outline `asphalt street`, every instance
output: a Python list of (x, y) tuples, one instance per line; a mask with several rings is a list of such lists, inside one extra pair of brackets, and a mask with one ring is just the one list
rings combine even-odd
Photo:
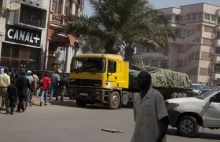
[[(72, 101), (66, 101), (62, 103), (60, 102), (52, 102), (52, 105), (44, 106), (43, 107), (35, 106), (29, 107), (25, 113), (16, 113), (12, 116), (1, 113), (0, 116), (0, 136), (1, 142), (66, 142), (129, 142), (131, 138), (133, 131), (134, 126), (133, 117), (133, 113), (132, 109), (127, 109), (127, 108), (116, 110), (109, 110), (99, 107), (77, 108)], [(197, 138), (184, 138), (176, 135), (175, 129), (170, 128), (167, 134), (167, 142), (219, 142), (220, 138), (220, 132), (218, 129), (214, 131), (206, 129), (201, 129), (201, 132)], [(104, 132), (100, 129), (111, 129), (109, 128), (119, 130), (125, 133), (114, 133)]]

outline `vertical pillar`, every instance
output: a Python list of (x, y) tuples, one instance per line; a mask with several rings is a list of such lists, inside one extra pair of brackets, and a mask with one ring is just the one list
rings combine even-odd
[(45, 55), (45, 63), (44, 66), (45, 64), (44, 69), (47, 70), (48, 66), (48, 56), (49, 48), (50, 40), (48, 40), (47, 44), (46, 48), (47, 47), (44, 51), (46, 52)]
[(68, 73), (70, 72), (70, 67), (73, 53), (72, 52), (72, 46), (67, 46), (66, 51), (66, 57), (65, 68), (65, 72)]
[(66, 0), (63, 0), (62, 5), (62, 14), (65, 15), (65, 8)]

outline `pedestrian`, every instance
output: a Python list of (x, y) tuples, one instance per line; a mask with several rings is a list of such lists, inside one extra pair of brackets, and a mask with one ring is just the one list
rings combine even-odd
[(32, 91), (33, 93), (33, 90), (31, 86), (30, 81), (26, 78), (26, 74), (24, 70), (23, 72), (22, 70), (21, 75), (17, 80), (16, 82), (17, 90), (17, 94), (19, 102), (17, 108), (17, 112), (20, 112), (21, 108), (23, 112), (26, 110), (27, 106), (27, 101), (28, 97), (27, 94), (28, 96), (27, 91), (28, 89)]
[(4, 105), (5, 105), (6, 109), (6, 114), (9, 113), (8, 106), (8, 99), (7, 88), (10, 84), (10, 76), (8, 75), (9, 71), (8, 67), (7, 69), (6, 67), (4, 70), (4, 73), (0, 75), (0, 94), (1, 100), (0, 98), (1, 103), (1, 107), (0, 109), (1, 111)]
[[(31, 85), (32, 91), (34, 87), (34, 79), (32, 75), (32, 71), (28, 70), (27, 73), (26, 77), (29, 81), (29, 82)], [(29, 106), (32, 106), (32, 100), (33, 94), (29, 88), (27, 90), (28, 102)]]
[(47, 105), (47, 93), (49, 89), (50, 83), (51, 85), (51, 80), (48, 76), (48, 72), (46, 72), (44, 76), (41, 80), (41, 96), (40, 101), (40, 105), (41, 107), (44, 101), (44, 105)]
[(58, 91), (59, 85), (60, 77), (58, 73), (58, 71), (57, 71), (52, 75), (51, 80), (51, 88), (50, 95), (50, 99), (51, 101), (54, 95), (55, 93), (56, 95), (54, 96), (58, 97)]
[(34, 82), (33, 87), (34, 91), (34, 95), (38, 94), (37, 93), (37, 92), (39, 85), (39, 78), (36, 74), (35, 71), (32, 71)]
[[(59, 90), (60, 94), (60, 101), (63, 101), (64, 100), (64, 96), (66, 92), (68, 86), (68, 82), (64, 74), (63, 77), (60, 81), (59, 83), (59, 87), (60, 91)], [(56, 99), (57, 101), (58, 99), (58, 95)]]
[(8, 95), (10, 110), (10, 114), (13, 115), (14, 109), (16, 107), (17, 99), (17, 91), (16, 84), (15, 80), (11, 80), (11, 84), (9, 85), (7, 91), (8, 91)]
[(161, 93), (151, 87), (151, 76), (149, 73), (145, 72), (141, 72), (138, 76), (138, 84), (140, 88), (140, 94), (136, 95), (134, 101), (134, 112), (135, 128), (133, 136), (131, 142), (161, 142), (166, 141), (166, 137), (165, 136), (168, 126), (169, 123), (167, 110), (166, 108), (164, 99)]

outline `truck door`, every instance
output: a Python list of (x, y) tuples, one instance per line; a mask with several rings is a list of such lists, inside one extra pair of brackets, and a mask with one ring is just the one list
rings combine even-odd
[(115, 61), (109, 60), (108, 61), (108, 68), (107, 77), (107, 81), (109, 85), (109, 87), (115, 87), (117, 82), (117, 73), (116, 75), (117, 69), (117, 63)]
[(206, 124), (210, 127), (220, 127), (220, 92), (219, 92), (215, 95), (215, 99), (214, 101), (210, 103), (207, 109), (206, 116), (206, 120), (205, 118)]

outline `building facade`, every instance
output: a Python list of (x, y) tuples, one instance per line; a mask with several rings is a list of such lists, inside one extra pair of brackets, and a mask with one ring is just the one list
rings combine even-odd
[(66, 58), (64, 64), (64, 72), (70, 72), (70, 66), (72, 57), (74, 52), (73, 45), (76, 39), (75, 37), (71, 35), (67, 35), (60, 33), (56, 34), (54, 28), (60, 27), (64, 27), (65, 23), (63, 16), (74, 15), (79, 16), (83, 13), (84, 5), (84, 0), (51, 0), (50, 12), (49, 19), (49, 23), (47, 39), (48, 40), (47, 45), (46, 52), (45, 69), (51, 70), (56, 66), (55, 61), (55, 51), (61, 47), (66, 51), (65, 58)]
[(185, 5), (178, 8), (170, 8), (158, 9), (168, 15), (170, 22), (170, 26), (174, 28), (177, 37), (175, 41), (169, 40), (169, 50), (167, 54), (158, 53), (153, 51), (151, 47), (140, 47), (136, 49), (136, 54), (134, 57), (134, 64), (143, 64), (158, 67), (171, 69), (171, 70), (183, 72), (188, 74), (194, 83), (206, 83), (214, 85), (220, 84), (220, 6), (204, 3), (198, 3), (200, 4)]
[[(43, 57), (43, 53), (45, 49), (45, 41), (47, 33), (47, 25), (49, 2), (48, 0), (42, 0), (39, 2), (28, 0), (0, 0), (1, 5), (0, 6), (6, 8), (8, 7), (11, 8), (4, 12), (0, 17), (0, 56), (1, 54), (0, 62), (0, 66), (6, 67), (10, 66), (15, 69), (24, 68), (35, 70), (40, 70), (42, 67)], [(17, 3), (20, 7), (17, 9), (13, 9), (13, 7), (10, 7), (10, 3)]]
[[(56, 57), (55, 56), (55, 51), (60, 47), (66, 51), (65, 62), (65, 72), (69, 72), (70, 68), (71, 60), (73, 53), (73, 44), (76, 38), (71, 35), (67, 35), (60, 33), (55, 33), (55, 28), (60, 27), (64, 27), (65, 23), (64, 16), (73, 15), (78, 15), (82, 14), (84, 6), (84, 0), (0, 0), (0, 6), (9, 9), (3, 14), (0, 13), (0, 52), (1, 56), (0, 61), (0, 66), (6, 67), (10, 66), (15, 69), (25, 68), (33, 70), (52, 70), (55, 65), (54, 61)], [(20, 5), (18, 9), (12, 11), (9, 7), (10, 3), (16, 3)]]

